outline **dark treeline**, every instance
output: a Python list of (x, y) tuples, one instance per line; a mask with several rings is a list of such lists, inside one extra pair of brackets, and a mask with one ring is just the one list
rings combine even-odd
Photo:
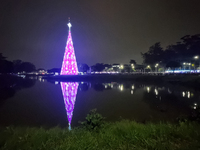
[(158, 62), (158, 64), (168, 68), (169, 67), (173, 68), (180, 67), (182, 63), (186, 62), (189, 63), (193, 63), (193, 66), (199, 66), (199, 61), (196, 61), (199, 59), (200, 53), (200, 34), (195, 34), (197, 35), (187, 35), (181, 38), (180, 41), (173, 45), (170, 45), (165, 48), (167, 49), (163, 49), (160, 44), (160, 42), (156, 43), (150, 47), (148, 51), (145, 53), (141, 53), (143, 59), (143, 63), (147, 65), (151, 65), (151, 67), (154, 67)]
[(199, 59), (200, 55), (200, 34), (195, 34), (197, 35), (187, 35), (179, 39), (181, 40), (175, 44), (170, 45), (165, 48), (166, 49), (162, 48), (160, 42), (158, 42), (151, 46), (147, 52), (143, 53), (141, 53), (143, 60), (143, 65), (141, 65), (137, 64), (135, 60), (129, 60), (131, 61), (127, 64), (123, 64), (123, 69), (122, 66), (121, 68), (119, 63), (113, 64), (96, 63), (96, 64), (91, 66), (91, 71), (94, 72), (109, 71), (113, 71), (117, 72), (118, 71), (123, 73), (124, 72), (133, 72), (138, 70), (140, 71), (146, 69), (144, 68), (148, 69), (155, 70), (159, 68), (163, 71), (168, 68), (170, 68), (173, 70), (176, 68), (182, 67), (185, 61), (185, 68), (187, 68), (194, 69), (199, 67), (200, 63)]
[(29, 62), (24, 62), (21, 60), (8, 61), (6, 58), (6, 57), (3, 56), (1, 52), (0, 54), (0, 73), (11, 73), (26, 72), (26, 73), (35, 71), (36, 69), (35, 65)]
[[(114, 71), (115, 72), (131, 72), (139, 70), (144, 70), (148, 65), (150, 70), (151, 69), (155, 70), (156, 66), (158, 70), (158, 68), (169, 68), (174, 69), (183, 66), (184, 61), (185, 62), (187, 67), (188, 64), (194, 69), (200, 66), (199, 59), (200, 61), (200, 34), (195, 34), (197, 35), (187, 35), (179, 39), (181, 40), (175, 44), (170, 45), (165, 48), (166, 49), (162, 48), (160, 42), (158, 42), (151, 46), (147, 52), (143, 53), (141, 53), (143, 60), (143, 65), (140, 65), (135, 62), (135, 60), (129, 60), (131, 61), (127, 64), (123, 64), (122, 68), (119, 63), (113, 64), (96, 63), (96, 64), (89, 67), (87, 64), (83, 63), (77, 63), (79, 72), (99, 72), (103, 71), (110, 72)], [(35, 65), (29, 62), (24, 62), (21, 60), (8, 61), (0, 52), (0, 73), (14, 73), (23, 72), (27, 73), (31, 72), (36, 71), (36, 69)], [(52, 68), (54, 69), (49, 69), (48, 72), (51, 73), (60, 72), (60, 68)]]

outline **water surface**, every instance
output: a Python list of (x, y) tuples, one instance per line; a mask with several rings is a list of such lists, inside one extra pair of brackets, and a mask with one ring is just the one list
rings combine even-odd
[(79, 125), (78, 121), (83, 121), (90, 110), (96, 108), (98, 112), (104, 116), (109, 121), (117, 121), (121, 119), (127, 119), (134, 120), (141, 122), (154, 121), (152, 122), (167, 121), (174, 122), (177, 117), (189, 115), (200, 103), (200, 92), (190, 88), (173, 85), (150, 85), (133, 82), (111, 82), (107, 83), (97, 82), (58, 82), (56, 81), (51, 83), (39, 78), (39, 80), (29, 79), (24, 80), (23, 83), (4, 88), (1, 88), (0, 99), (0, 126), (7, 126), (11, 125), (20, 126), (32, 126), (36, 127), (43, 126), (50, 127), (57, 126), (66, 127), (69, 123), (73, 127)]

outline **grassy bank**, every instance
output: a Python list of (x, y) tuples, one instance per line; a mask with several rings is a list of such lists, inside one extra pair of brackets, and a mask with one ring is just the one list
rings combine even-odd
[(155, 124), (140, 124), (132, 121), (128, 121), (124, 120), (119, 122), (113, 123), (111, 124), (107, 123), (101, 128), (97, 131), (93, 130), (87, 130), (83, 128), (75, 128), (70, 131), (57, 127), (49, 129), (39, 128), (33, 128), (13, 127), (1, 128), (0, 133), (1, 140), (0, 141), (0, 150), (11, 150), (15, 149), (26, 150), (40, 149), (55, 150), (61, 150), (74, 149), (78, 150), (89, 149), (111, 149), (115, 150), (120, 149), (124, 150), (127, 149), (135, 149), (139, 150), (148, 149), (157, 149), (164, 150), (168, 149), (172, 150), (177, 149), (188, 149), (195, 150), (200, 148), (200, 142), (199, 144), (200, 134), (200, 125), (195, 123), (191, 123), (169, 124), (161, 124), (163, 123)]

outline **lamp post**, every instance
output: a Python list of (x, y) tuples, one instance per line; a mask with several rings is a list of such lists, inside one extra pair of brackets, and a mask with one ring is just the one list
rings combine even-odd
[(158, 74), (158, 64), (159, 66), (158, 62), (155, 66), (156, 67), (156, 71)]
[[(199, 59), (199, 56), (194, 56), (194, 59), (197, 60)], [(198, 66), (197, 69), (200, 65), (199, 60), (198, 62)]]
[(151, 68), (150, 65), (149, 65), (145, 68), (150, 69), (151, 72)]
[(183, 63), (184, 69), (185, 71), (185, 67), (186, 63), (185, 62)]
[(190, 72), (191, 70), (191, 63), (188, 63), (189, 67)]

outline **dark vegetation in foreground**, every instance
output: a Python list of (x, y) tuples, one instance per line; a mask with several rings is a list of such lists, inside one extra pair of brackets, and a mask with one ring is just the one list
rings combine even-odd
[(93, 109), (87, 116), (85, 121), (81, 123), (83, 126), (75, 128), (70, 131), (66, 128), (55, 127), (50, 129), (40, 128), (16, 127), (12, 127), (2, 128), (0, 131), (1, 138), (0, 141), (0, 150), (11, 150), (15, 149), (26, 150), (40, 149), (55, 150), (55, 149), (60, 150), (74, 149), (78, 150), (89, 149), (114, 149), (112, 150), (121, 149), (135, 149), (139, 150), (148, 149), (153, 149), (164, 150), (168, 149), (172, 150), (179, 149), (190, 149), (194, 150), (200, 148), (200, 142), (199, 144), (200, 134), (200, 126), (198, 122), (180, 121), (176, 124), (164, 123), (153, 124), (151, 123), (143, 124), (137, 123), (133, 121), (123, 120), (118, 122), (112, 123), (106, 123), (102, 120), (105, 119)]

